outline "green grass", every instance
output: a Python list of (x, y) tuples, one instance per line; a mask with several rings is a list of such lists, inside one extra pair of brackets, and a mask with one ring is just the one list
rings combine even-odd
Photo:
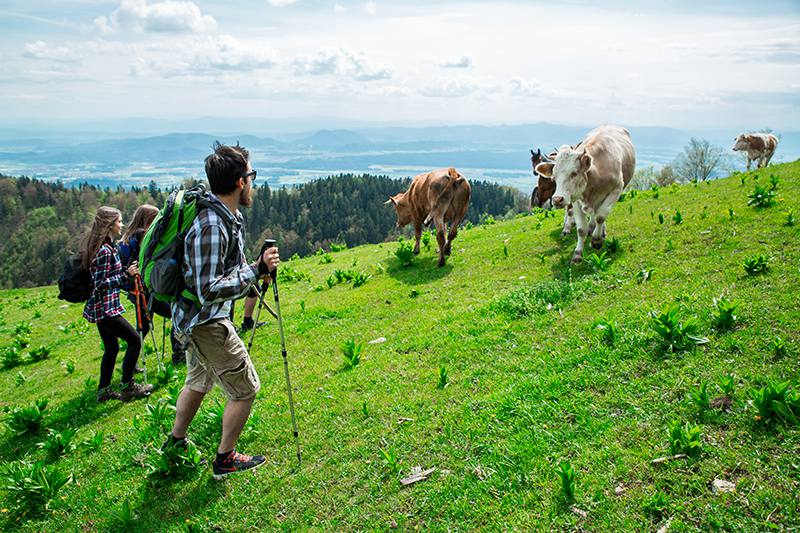
[[(20, 337), (30, 345), (20, 351), (23, 367), (0, 369), (0, 408), (29, 408), (40, 397), (49, 401), (41, 426), (18, 435), (10, 428), (0, 434), (0, 461), (51, 461), (45, 468), (73, 477), (40, 512), (21, 515), (0, 491), (0, 530), (57, 531), (130, 529), (143, 531), (370, 530), (391, 528), (434, 530), (559, 530), (626, 531), (655, 530), (668, 515), (673, 531), (712, 530), (757, 531), (796, 527), (800, 521), (800, 429), (792, 423), (762, 423), (747, 391), (787, 382), (798, 391), (800, 227), (785, 225), (787, 211), (800, 212), (800, 162), (748, 173), (748, 183), (767, 183), (771, 172), (781, 180), (773, 198), (780, 208), (748, 208), (751, 185), (742, 186), (740, 176), (628, 197), (608, 218), (608, 235), (622, 243), (605, 270), (569, 263), (576, 238), (560, 238), (560, 216), (522, 216), (461, 230), (445, 267), (438, 269), (435, 245), (402, 267), (397, 241), (336, 251), (333, 264), (312, 257), (286, 262), (287, 281), (278, 282), (304, 464), (297, 470), (278, 334), (274, 321), (258, 330), (252, 352), (262, 387), (239, 445), (243, 452), (267, 454), (267, 464), (257, 471), (214, 483), (207, 465), (181, 469), (181, 475), (159, 476), (158, 453), (169, 425), (166, 406), (177, 390), (167, 371), (150, 401), (96, 404), (94, 394), (101, 356), (96, 328), (83, 325), (80, 306), (60, 303), (54, 287), (0, 291), (0, 354)], [(681, 319), (696, 319), (699, 334), (710, 341), (665, 354), (648, 313), (678, 305)], [(206, 400), (189, 432), (201, 455), (211, 461), (219, 435), (219, 390)], [(691, 394), (732, 374), (740, 392), (728, 411), (708, 410), (701, 420)], [(74, 443), (89, 442), (102, 434), (100, 447), (81, 444), (54, 459), (38, 446), (49, 431), (75, 430)], [(373, 277), (357, 290), (345, 282), (326, 287), (325, 279), (352, 262)], [(736, 328), (714, 328), (715, 297), (738, 302)], [(358, 367), (344, 372), (341, 345), (353, 338), (364, 347)], [(574, 503), (566, 505), (559, 470), (566, 463), (574, 472)], [(742, 267), (746, 257), (769, 257), (769, 271), (750, 277)], [(403, 488), (399, 482), (417, 466), (437, 469), (428, 479)], [(736, 483), (738, 494), (713, 494), (709, 487), (716, 477)], [(652, 460), (688, 446), (692, 457), (653, 465)], [(612, 343), (595, 329), (600, 322), (617, 325)], [(38, 346), (48, 346), (50, 357), (36, 362), (29, 353)], [(670, 218), (680, 210), (682, 224), (659, 224), (655, 217)], [(779, 337), (786, 355), (777, 358), (772, 342)], [(447, 387), (437, 387), (441, 367), (447, 370)], [(497, 246), (512, 237), (507, 259)], [(66, 373), (61, 361), (74, 362), (74, 372)], [(154, 382), (155, 356), (147, 362)], [(691, 447), (698, 430), (702, 448)], [(16, 384), (20, 369), (28, 379)]]

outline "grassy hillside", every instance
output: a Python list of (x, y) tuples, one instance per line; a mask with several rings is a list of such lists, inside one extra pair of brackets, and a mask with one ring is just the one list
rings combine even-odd
[[(668, 522), (672, 531), (720, 528), (751, 531), (800, 526), (800, 435), (797, 424), (760, 420), (747, 392), (772, 380), (789, 381), (800, 390), (797, 361), (800, 350), (800, 224), (786, 225), (788, 210), (800, 219), (800, 162), (707, 183), (640, 192), (617, 205), (609, 220), (609, 238), (618, 238), (618, 248), (603, 265), (567, 265), (576, 240), (560, 238), (561, 216), (532, 215), (460, 231), (446, 268), (436, 268), (435, 241), (407, 268), (393, 255), (399, 244), (368, 245), (331, 254), (332, 263), (316, 256), (289, 262), (291, 268), (312, 279), (280, 283), (287, 342), (304, 462), (296, 469), (277, 330), (273, 322), (258, 331), (252, 353), (263, 385), (239, 448), (268, 455), (268, 463), (258, 471), (215, 483), (207, 466), (166, 478), (148, 474), (148, 462), (162, 442), (173, 417), (146, 416), (145, 402), (96, 404), (83, 385), (87, 377), (98, 378), (100, 350), (97, 333), (80, 319), (81, 307), (61, 305), (54, 288), (0, 292), (0, 351), (31, 323), (30, 346), (22, 351), (26, 365), (0, 371), (3, 408), (25, 407), (41, 397), (49, 400), (44, 423), (48, 428), (77, 430), (77, 448), (50, 463), (75, 477), (45, 509), (15, 507), (12, 493), (2, 493), (0, 529), (43, 530), (239, 531), (317, 529), (533, 530), (578, 529), (597, 531), (654, 530)], [(695, 316), (705, 344), (672, 351), (662, 347), (649, 313), (675, 304), (684, 320)], [(670, 455), (668, 426), (674, 422), (700, 428), (702, 445), (699, 455), (652, 464), (651, 460)], [(8, 429), (0, 437), (0, 461), (46, 459), (46, 452), (36, 446), (47, 434), (16, 436)], [(214, 391), (189, 432), (210, 462), (218, 436)], [(728, 375), (734, 380), (730, 410), (710, 409), (701, 415), (691, 396), (706, 382), (710, 400), (723, 395), (716, 383)], [(728, 332), (713, 326), (715, 297), (739, 301), (737, 325)], [(755, 184), (769, 187), (770, 173), (778, 177), (776, 206), (760, 209), (746, 205)], [(360, 365), (346, 371), (340, 346), (350, 338), (365, 345)], [(364, 285), (325, 283), (337, 268), (372, 274)], [(574, 470), (574, 503), (566, 497), (555, 469), (568, 462)], [(770, 259), (768, 272), (750, 276), (742, 266), (746, 258), (761, 254)], [(403, 488), (400, 483), (417, 466), (436, 469), (427, 480)], [(166, 406), (177, 385), (161, 385), (149, 404)], [(716, 478), (735, 483), (736, 493), (714, 493), (710, 486)], [(49, 358), (32, 364), (27, 355), (40, 344), (50, 348)], [(95, 452), (84, 441), (100, 434), (104, 441)], [(596, 328), (599, 322), (615, 324), (613, 335)], [(447, 386), (439, 389), (441, 368), (447, 372)]]

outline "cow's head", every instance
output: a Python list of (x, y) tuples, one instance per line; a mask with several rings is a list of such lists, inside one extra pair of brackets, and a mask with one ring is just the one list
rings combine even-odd
[(401, 228), (412, 222), (413, 214), (411, 203), (407, 198), (405, 193), (399, 193), (390, 197), (384, 204), (392, 204), (396, 210), (397, 218), (397, 227)]
[(559, 150), (554, 162), (544, 162), (537, 165), (536, 170), (540, 175), (551, 178), (555, 183), (555, 191), (552, 198), (553, 204), (557, 207), (563, 207), (583, 195), (588, 182), (587, 174), (592, 164), (592, 157), (583, 149), (574, 149), (567, 145), (563, 145)]
[(734, 140), (734, 145), (732, 148), (733, 151), (746, 151), (749, 146), (749, 136), (744, 134), (739, 134)]

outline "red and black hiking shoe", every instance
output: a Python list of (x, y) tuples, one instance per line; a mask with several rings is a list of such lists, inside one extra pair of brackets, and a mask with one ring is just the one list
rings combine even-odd
[(239, 472), (257, 468), (265, 462), (265, 457), (261, 455), (250, 456), (239, 453), (234, 450), (223, 460), (218, 462), (215, 458), (212, 464), (213, 468), (213, 479), (218, 480), (222, 480), (225, 476)]

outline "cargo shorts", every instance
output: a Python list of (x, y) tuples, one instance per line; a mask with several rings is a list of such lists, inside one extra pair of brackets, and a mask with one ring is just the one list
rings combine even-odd
[(260, 382), (253, 364), (242, 341), (237, 334), (230, 319), (220, 319), (197, 326), (191, 332), (187, 353), (187, 372), (185, 384), (190, 390), (202, 393), (210, 393), (216, 381), (229, 400), (248, 400), (253, 398), (260, 389)]

